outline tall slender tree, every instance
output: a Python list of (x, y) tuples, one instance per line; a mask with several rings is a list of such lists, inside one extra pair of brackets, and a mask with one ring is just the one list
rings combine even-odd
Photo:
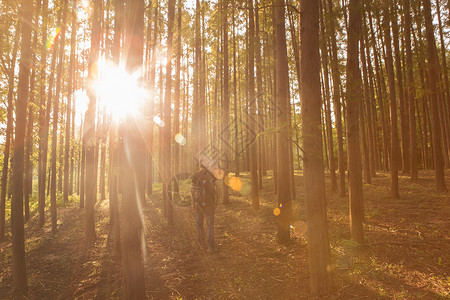
[[(126, 222), (124, 222), (122, 238), (122, 264), (124, 280), (124, 297), (128, 299), (145, 299), (145, 282), (143, 260), (143, 247), (142, 242), (144, 237), (142, 216), (140, 212), (141, 208), (142, 187), (139, 187), (138, 176), (141, 176), (142, 158), (142, 150), (145, 149), (145, 143), (139, 128), (143, 128), (143, 116), (127, 116), (123, 125), (123, 146), (121, 158), (122, 162), (122, 174), (123, 216)], [(144, 10), (145, 5), (144, 0), (127, 0), (125, 7), (125, 44), (124, 52), (126, 59), (126, 67), (128, 72), (132, 74), (143, 67), (144, 35)]]
[(7, 125), (6, 129), (4, 149), (3, 154), (3, 163), (2, 168), (0, 204), (0, 240), (3, 240), (5, 236), (5, 228), (6, 222), (5, 217), (6, 213), (5, 212), (6, 206), (7, 188), (9, 164), (10, 156), (11, 140), (13, 132), (13, 108), (14, 110), (13, 102), (15, 70), (17, 54), (19, 45), (19, 39), (20, 35), (19, 30), (19, 20), (16, 26), (16, 35), (14, 39), (14, 44), (11, 58), (10, 63), (8, 75), (8, 84), (7, 107)]
[(351, 233), (353, 239), (360, 244), (364, 243), (363, 224), (363, 200), (362, 175), (359, 128), (359, 118), (360, 102), (362, 98), (361, 83), (361, 78), (359, 66), (359, 41), (361, 29), (361, 2), (358, 0), (349, 0), (349, 20), (347, 50), (347, 64), (346, 75), (347, 79), (346, 94), (347, 138), (349, 180), (349, 201)]
[(399, 159), (398, 155), (399, 151), (398, 130), (397, 125), (397, 109), (396, 94), (394, 72), (390, 29), (391, 17), (390, 9), (391, 5), (391, 0), (385, 0), (384, 15), (384, 24), (383, 22), (384, 29), (386, 52), (386, 67), (388, 82), (390, 106), (391, 126), (391, 175), (391, 191), (392, 195), (395, 199), (399, 198), (398, 177), (398, 169)]
[(95, 82), (98, 77), (98, 71), (96, 67), (96, 62), (99, 57), (99, 52), (101, 33), (101, 25), (100, 21), (101, 17), (101, 0), (94, 0), (93, 5), (91, 43), (88, 64), (88, 70), (87, 95), (89, 99), (88, 107), (85, 116), (84, 130), (83, 134), (85, 149), (85, 166), (86, 221), (86, 238), (88, 243), (92, 243), (96, 239), (95, 224), (95, 214), (94, 209), (96, 201), (96, 174), (95, 170), (96, 161), (95, 157), (96, 143), (96, 127), (95, 123), (96, 111), (96, 97)]
[(436, 178), (436, 186), (437, 192), (446, 192), (447, 188), (445, 183), (443, 158), (441, 140), (441, 132), (439, 111), (438, 102), (438, 91), (437, 82), (439, 82), (438, 73), (439, 75), (439, 65), (432, 21), (431, 6), (430, 0), (423, 0), (423, 10), (425, 18), (428, 60), (428, 72), (430, 93), (431, 115), (432, 129), (434, 166)]
[(11, 215), (12, 248), (13, 274), (13, 290), (14, 298), (21, 299), (28, 288), (26, 271), (25, 252), (24, 221), (23, 213), (24, 161), (24, 148), (26, 124), (27, 103), (29, 88), (29, 81), (31, 62), (31, 40), (32, 24), (33, 4), (33, 0), (24, 0), (21, 7), (22, 15), (22, 20), (21, 25), (22, 31), (21, 48), (21, 55), (19, 69), (19, 79), (16, 104), (16, 120), (15, 127), (14, 156), (12, 186)]
[[(323, 161), (322, 157), (321, 110), (320, 67), (319, 42), (319, 1), (301, 1), (300, 6), (301, 15), (300, 22), (300, 32), (301, 84), (302, 119), (304, 162), (304, 170), (307, 228), (308, 252), (311, 292), (315, 295), (321, 296), (330, 293), (332, 286), (332, 280), (330, 270), (330, 254), (327, 223), (325, 193), (325, 182)], [(278, 16), (280, 24), (284, 22), (282, 16)], [(281, 5), (285, 1), (281, 0)]]

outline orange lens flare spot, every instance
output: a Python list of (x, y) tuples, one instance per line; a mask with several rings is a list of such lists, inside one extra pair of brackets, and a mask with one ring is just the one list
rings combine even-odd
[(275, 216), (279, 216), (281, 212), (280, 208), (276, 207), (275, 209), (274, 207), (273, 213)]
[(175, 142), (182, 146), (186, 145), (186, 140), (184, 136), (180, 133), (177, 133), (174, 138), (175, 138)]
[(233, 176), (230, 180), (229, 178), (229, 185), (232, 189), (232, 190), (236, 191), (240, 191), (242, 187), (242, 182), (240, 178), (236, 177)]

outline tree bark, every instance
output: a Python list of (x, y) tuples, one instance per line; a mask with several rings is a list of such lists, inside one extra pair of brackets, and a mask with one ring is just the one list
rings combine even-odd
[(7, 190), (8, 172), (10, 170), (9, 165), (10, 156), (11, 140), (13, 132), (13, 111), (14, 107), (13, 102), (15, 70), (16, 61), (19, 44), (19, 35), (20, 37), (19, 28), (19, 21), (17, 21), (16, 28), (16, 36), (14, 40), (13, 50), (9, 70), (7, 104), (7, 124), (5, 138), (5, 142), (3, 156), (3, 162), (1, 182), (0, 215), (0, 242), (5, 238), (5, 227), (6, 223), (5, 216)]
[[(146, 196), (142, 194), (142, 181), (145, 177), (138, 181), (142, 173), (143, 158), (142, 154), (145, 148), (145, 142), (140, 132), (139, 128), (143, 128), (143, 120), (142, 116), (128, 116), (123, 125), (123, 149), (121, 157), (122, 163), (122, 175), (121, 179), (123, 195), (123, 212), (124, 222), (122, 239), (122, 265), (124, 276), (124, 297), (128, 299), (145, 299), (146, 295), (145, 290), (145, 281), (143, 261), (145, 254), (145, 249), (143, 223), (143, 218), (140, 212), (142, 201), (140, 197)], [(133, 0), (126, 3), (125, 10), (125, 38), (124, 45), (126, 45), (125, 52), (127, 55), (126, 68), (129, 73), (132, 73), (143, 66), (144, 9), (145, 5), (144, 0)], [(134, 174), (134, 176), (129, 176), (129, 174)]]
[(345, 196), (346, 192), (345, 177), (345, 156), (343, 144), (342, 114), (340, 95), (340, 91), (341, 87), (340, 80), (341, 82), (339, 71), (338, 62), (336, 36), (334, 24), (334, 17), (332, 0), (328, 0), (329, 12), (331, 16), (330, 24), (329, 28), (330, 32), (332, 55), (332, 60), (331, 64), (333, 84), (333, 104), (335, 115), (338, 149), (338, 158), (339, 180), (339, 190), (341, 196)]
[(31, 41), (33, 1), (29, 0), (24, 0), (21, 7), (22, 13), (22, 21), (21, 25), (22, 31), (21, 50), (21, 54), (19, 70), (19, 79), (17, 92), (16, 109), (16, 122), (15, 131), (14, 150), (13, 154), (14, 160), (12, 167), (13, 171), (12, 186), (11, 215), (12, 249), (13, 292), (14, 298), (21, 299), (28, 289), (26, 270), (25, 253), (24, 220), (23, 216), (24, 152), (24, 148), (26, 124), (27, 103), (29, 88), (29, 81), (31, 61)]
[[(302, 79), (301, 83), (302, 121), (304, 161), (304, 176), (306, 207), (306, 214), (310, 284), (312, 295), (321, 296), (328, 294), (332, 288), (332, 277), (329, 271), (330, 261), (330, 254), (326, 210), (324, 169), (322, 157), (321, 114), (320, 71), (319, 40), (319, 1), (300, 1), (300, 9), (302, 17), (300, 19), (300, 50)], [(283, 18), (278, 17), (282, 22)]]
[(93, 83), (99, 78), (95, 67), (95, 63), (99, 56), (99, 50), (101, 34), (101, 25), (100, 20), (101, 16), (101, 4), (100, 0), (94, 0), (93, 3), (92, 30), (91, 37), (91, 45), (88, 64), (88, 78), (87, 95), (89, 99), (88, 107), (85, 115), (84, 132), (83, 131), (85, 150), (85, 185), (86, 222), (86, 239), (88, 243), (92, 244), (96, 238), (95, 223), (95, 213), (94, 209), (96, 201), (96, 162), (95, 158), (96, 144), (96, 130), (95, 126), (96, 106), (96, 93)]
[(415, 101), (415, 85), (413, 71), (413, 60), (411, 48), (411, 15), (410, 0), (404, 0), (404, 11), (403, 13), (405, 17), (405, 40), (406, 62), (407, 84), (407, 101), (409, 105), (409, 123), (410, 145), (410, 154), (411, 176), (411, 180), (416, 181), (418, 180), (417, 153), (417, 143)]
[(436, 188), (438, 193), (446, 192), (447, 190), (445, 182), (442, 148), (440, 139), (441, 135), (438, 101), (438, 91), (436, 83), (439, 82), (438, 73), (439, 75), (439, 66), (433, 27), (432, 21), (430, 0), (423, 0), (423, 7), (424, 9), (426, 32), (428, 60), (428, 69), (430, 94), (432, 130), (433, 136), (433, 144), (434, 164), (436, 179)]
[(397, 154), (399, 153), (398, 128), (397, 123), (397, 109), (396, 96), (394, 72), (390, 28), (390, 18), (391, 14), (389, 10), (392, 4), (391, 4), (390, 0), (385, 0), (384, 17), (383, 27), (385, 36), (386, 56), (386, 69), (388, 80), (388, 82), (390, 105), (391, 133), (391, 158), (390, 163), (391, 173), (391, 192), (394, 199), (400, 198), (398, 184), (398, 164), (400, 159)]
[(364, 244), (363, 218), (364, 220), (362, 179), (361, 160), (359, 128), (359, 121), (360, 102), (362, 98), (360, 70), (359, 67), (359, 51), (358, 47), (361, 30), (361, 11), (362, 9), (360, 0), (350, 0), (349, 5), (349, 25), (348, 29), (347, 60), (347, 68), (346, 72), (347, 82), (346, 93), (347, 133), (347, 146), (349, 178), (349, 203), (350, 215), (351, 235), (353, 240), (360, 244)]
[[(248, 34), (249, 43), (248, 47), (248, 92), (249, 112), (251, 120), (249, 126), (249, 130), (252, 131), (251, 135), (256, 135), (257, 129), (257, 117), (256, 110), (255, 83), (254, 65), (255, 61), (255, 30), (254, 17), (253, 0), (248, 0), (249, 13)], [(255, 140), (254, 141), (250, 141), (249, 150), (250, 169), (251, 189), (251, 195), (252, 205), (254, 209), (259, 209), (260, 205), (259, 198), (258, 182), (257, 159), (257, 144)]]

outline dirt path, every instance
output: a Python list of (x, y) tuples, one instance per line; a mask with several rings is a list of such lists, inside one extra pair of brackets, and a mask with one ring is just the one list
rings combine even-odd
[[(298, 201), (294, 205), (294, 216), (299, 219), (294, 225), (292, 243), (288, 245), (278, 245), (276, 237), (276, 219), (272, 212), (277, 203), (270, 178), (265, 179), (265, 188), (261, 194), (261, 210), (253, 210), (248, 199), (232, 192), (230, 205), (218, 205), (215, 230), (218, 253), (208, 255), (198, 248), (193, 212), (190, 207), (174, 206), (174, 228), (167, 227), (159, 194), (152, 196), (144, 210), (146, 242), (146, 291), (149, 299), (309, 299), (307, 255), (304, 220), (302, 176), (296, 176)], [(401, 200), (392, 200), (389, 193), (389, 174), (380, 174), (371, 185), (364, 184), (366, 221), (365, 228), (367, 246), (359, 247), (351, 241), (348, 226), (348, 198), (334, 195), (327, 190), (330, 242), (336, 290), (330, 299), (445, 299), (450, 296), (450, 193), (438, 195), (434, 191), (433, 172), (420, 172), (420, 183), (411, 183), (407, 177), (400, 177)], [(29, 299), (117, 299), (121, 297), (120, 262), (114, 257), (109, 237), (108, 202), (98, 203), (96, 210), (97, 239), (94, 246), (88, 248), (84, 243), (84, 211), (74, 206), (59, 209), (59, 232), (53, 236), (49, 225), (39, 229), (36, 216), (26, 225), (27, 267), (29, 286)], [(9, 299), (11, 295), (11, 242), (0, 243), (0, 299)]]

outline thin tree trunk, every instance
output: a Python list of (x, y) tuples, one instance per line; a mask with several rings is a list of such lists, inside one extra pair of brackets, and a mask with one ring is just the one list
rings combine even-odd
[(411, 180), (416, 181), (418, 180), (417, 153), (417, 138), (416, 127), (415, 104), (415, 85), (413, 71), (413, 61), (411, 47), (411, 17), (410, 0), (404, 0), (404, 11), (403, 11), (405, 18), (405, 34), (406, 61), (407, 83), (407, 101), (409, 104), (409, 123), (410, 145), (410, 154), (411, 176)]
[(398, 163), (400, 159), (397, 154), (399, 153), (399, 148), (397, 118), (397, 109), (396, 96), (394, 72), (390, 30), (390, 13), (389, 9), (391, 6), (390, 0), (385, 0), (383, 29), (385, 34), (386, 58), (386, 69), (388, 80), (390, 107), (391, 131), (391, 162), (390, 166), (391, 170), (391, 192), (394, 199), (400, 198), (398, 184)]
[(353, 240), (360, 244), (364, 244), (363, 218), (364, 220), (363, 198), (362, 179), (359, 124), (360, 99), (362, 98), (360, 70), (359, 67), (359, 51), (358, 46), (361, 33), (361, 11), (362, 9), (360, 0), (350, 0), (349, 5), (349, 25), (348, 30), (347, 63), (346, 77), (347, 77), (346, 99), (347, 127), (347, 135), (349, 182), (349, 203), (350, 217), (351, 235)]
[[(255, 134), (257, 129), (256, 124), (257, 117), (256, 114), (255, 80), (254, 68), (255, 34), (254, 14), (253, 5), (253, 0), (248, 0), (249, 14), (249, 18), (248, 37), (249, 41), (248, 56), (248, 69), (249, 73), (248, 80), (248, 86), (249, 112), (252, 119), (249, 129)], [(257, 167), (257, 149), (256, 142), (253, 140), (249, 146), (249, 151), (251, 187), (251, 193), (252, 205), (254, 209), (259, 209), (260, 204), (259, 201), (258, 180)]]
[(24, 149), (26, 122), (27, 103), (29, 87), (29, 81), (31, 61), (31, 41), (33, 1), (29, 0), (24, 0), (21, 7), (22, 15), (21, 29), (22, 27), (21, 54), (19, 70), (19, 79), (17, 92), (16, 109), (16, 119), (14, 147), (13, 158), (14, 156), (12, 186), (11, 215), (12, 249), (13, 292), (14, 298), (21, 299), (28, 289), (26, 270), (25, 253), (24, 221), (23, 216), (23, 209)]
[[(95, 213), (94, 208), (96, 201), (96, 162), (95, 158), (96, 144), (96, 130), (95, 126), (96, 106), (96, 92), (93, 87), (88, 85), (87, 94), (89, 101), (88, 108), (85, 115), (84, 133), (83, 131), (85, 150), (85, 166), (86, 222), (86, 237), (87, 243), (92, 244), (96, 238), (95, 223)], [(89, 56), (88, 69), (88, 81), (95, 81), (98, 75), (95, 67), (95, 63), (99, 56), (100, 39), (101, 25), (100, 20), (101, 16), (101, 4), (100, 0), (93, 0), (93, 17), (92, 22), (91, 45)]]
[[(345, 177), (345, 157), (343, 145), (343, 138), (342, 119), (340, 93), (340, 80), (341, 82), (339, 71), (338, 62), (336, 37), (335, 33), (334, 22), (330, 22), (330, 31), (332, 55), (332, 60), (331, 64), (333, 84), (333, 104), (335, 115), (338, 149), (338, 158), (339, 180), (339, 190), (341, 196), (345, 196), (346, 192)], [(333, 7), (332, 0), (328, 0), (329, 11), (332, 21), (334, 15), (333, 11)]]
[(278, 181), (278, 205), (280, 212), (278, 216), (278, 238), (280, 242), (287, 243), (290, 239), (291, 203), (290, 170), (289, 151), (288, 147), (290, 138), (289, 121), (290, 104), (289, 97), (289, 82), (285, 25), (284, 26), (285, 15), (284, 0), (277, 0), (275, 8), (275, 44), (277, 56), (276, 63), (277, 87), (277, 107), (279, 111), (277, 139)]
[(61, 87), (64, 59), (65, 34), (68, 0), (64, 1), (63, 15), (61, 25), (61, 35), (59, 43), (59, 63), (57, 71), (57, 75), (56, 96), (54, 100), (53, 107), (53, 119), (52, 138), (51, 161), (51, 196), (50, 198), (52, 233), (55, 233), (57, 230), (57, 209), (56, 205), (57, 173), (57, 147), (58, 129), (59, 107), (59, 99)]
[(75, 8), (72, 8), (72, 16), (71, 42), (70, 40), (71, 47), (70, 62), (69, 67), (68, 92), (66, 114), (66, 130), (65, 134), (66, 138), (65, 143), (64, 170), (64, 182), (63, 195), (64, 203), (68, 203), (69, 191), (70, 193), (69, 184), (69, 173), (70, 169), (69, 160), (70, 153), (71, 127), (72, 104), (72, 100), (73, 88), (75, 59), (76, 43), (77, 17), (75, 10)]
[(438, 90), (436, 84), (438, 82), (439, 66), (437, 55), (435, 39), (433, 29), (430, 0), (423, 0), (425, 20), (427, 44), (428, 62), (430, 97), (432, 121), (433, 143), (434, 164), (436, 177), (436, 188), (438, 193), (447, 192), (444, 175), (443, 157), (441, 144), (440, 140), (441, 132), (438, 107)]
[(329, 156), (328, 154), (329, 164), (328, 162), (330, 176), (331, 186), (332, 192), (337, 191), (337, 180), (335, 172), (335, 166), (334, 151), (332, 127), (331, 117), (330, 92), (329, 82), (328, 63), (328, 53), (326, 41), (325, 31), (324, 16), (326, 13), (326, 7), (321, 5), (321, 0), (319, 0), (320, 12), (320, 20), (322, 40), (321, 45), (321, 49), (322, 57), (321, 61), (323, 69), (323, 79), (325, 90), (324, 96), (325, 110), (325, 121), (327, 136), (326, 142), (328, 150)]
[[(33, 68), (30, 79), (30, 91), (29, 100), (32, 105), (28, 105), (28, 121), (26, 137), (25, 169), (24, 188), (25, 221), (26, 223), (30, 217), (30, 196), (32, 193), (32, 186), (33, 164), (31, 157), (33, 153), (33, 138), (34, 118), (35, 92), (36, 72), (35, 68)], [(38, 41), (38, 30), (35, 30), (32, 45), (32, 49), (36, 49)], [(41, 1), (39, 0), (37, 3), (37, 7), (35, 17), (35, 25), (38, 21), (41, 7)], [(36, 56), (34, 52), (32, 52), (31, 64), (33, 67), (36, 63)]]
[(6, 223), (5, 216), (7, 189), (8, 174), (10, 170), (9, 165), (10, 156), (11, 140), (13, 132), (13, 111), (14, 107), (13, 103), (15, 68), (17, 55), (19, 44), (19, 20), (16, 26), (16, 36), (14, 40), (13, 50), (9, 70), (7, 104), (7, 123), (5, 140), (3, 156), (3, 162), (1, 182), (0, 215), (0, 242), (5, 238), (5, 227)]
[[(223, 0), (222, 5), (223, 5), (222, 9), (223, 13), (222, 19), (223, 49), (223, 87), (222, 110), (222, 133), (221, 137), (222, 141), (222, 148), (224, 152), (225, 158), (225, 176), (227, 176), (230, 169), (231, 154), (229, 145), (230, 143), (230, 132), (229, 115), (230, 117), (229, 108), (230, 103), (229, 90), (229, 76), (228, 33), (228, 0)], [(223, 190), (222, 197), (222, 201), (225, 205), (229, 203), (229, 189), (227, 184), (225, 180), (223, 180), (222, 188)]]

